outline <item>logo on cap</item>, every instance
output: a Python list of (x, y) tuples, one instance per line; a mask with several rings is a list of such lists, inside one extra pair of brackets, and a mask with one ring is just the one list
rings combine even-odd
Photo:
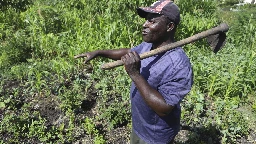
[(158, 3), (159, 2), (161, 2), (159, 0), (155, 2), (151, 5), (151, 7), (155, 7), (153, 6)]

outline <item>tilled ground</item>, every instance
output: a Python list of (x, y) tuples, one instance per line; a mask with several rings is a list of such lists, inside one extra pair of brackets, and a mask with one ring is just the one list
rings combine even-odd
[[(15, 102), (15, 106), (17, 110), (0, 109), (0, 123), (9, 111), (15, 111), (17, 116), (20, 115), (21, 108), (25, 103), (29, 103), (31, 105), (29, 109), (31, 114), (37, 110), (42, 118), (46, 119), (45, 126), (49, 128), (52, 126), (58, 126), (63, 123), (68, 126), (69, 119), (65, 115), (65, 114), (60, 108), (60, 104), (61, 102), (55, 94), (43, 98), (42, 94), (36, 94), (31, 97), (25, 97), (22, 93), (17, 95)], [(90, 89), (88, 92), (88, 97), (82, 101), (81, 108), (74, 110), (75, 116), (75, 131), (73, 135), (75, 139), (74, 143), (94, 144), (94, 137), (87, 134), (85, 130), (80, 127), (81, 120), (85, 119), (87, 117), (94, 117), (97, 113), (97, 104), (96, 93), (95, 89)], [(204, 129), (196, 128), (187, 127), (181, 127), (181, 130), (175, 139), (175, 143), (180, 144), (191, 144), (198, 143), (217, 144), (221, 143), (221, 134), (216, 129), (212, 128), (213, 131), (208, 131)], [(124, 124), (126, 125), (121, 125), (111, 130), (108, 129), (100, 125), (97, 126), (99, 133), (103, 135), (108, 144), (124, 144), (129, 143), (130, 135), (130, 128), (129, 124)], [(237, 143), (256, 144), (256, 136), (255, 131), (251, 131), (247, 137), (243, 137), (237, 140)], [(9, 81), (5, 86), (6, 92), (10, 95), (14, 95), (7, 89), (13, 89), (18, 88), (20, 82), (16, 81)], [(0, 133), (0, 135), (4, 141), (8, 142), (9, 140), (13, 138), (13, 134), (4, 131)], [(26, 138), (20, 137), (20, 142), (29, 143), (39, 143), (40, 141), (35, 138)], [(33, 117), (30, 119), (34, 119)]]

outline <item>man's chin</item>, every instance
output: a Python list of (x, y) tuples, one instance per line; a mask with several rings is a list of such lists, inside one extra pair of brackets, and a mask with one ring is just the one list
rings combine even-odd
[(145, 38), (143, 38), (143, 41), (148, 43), (152, 43), (153, 42), (149, 39)]

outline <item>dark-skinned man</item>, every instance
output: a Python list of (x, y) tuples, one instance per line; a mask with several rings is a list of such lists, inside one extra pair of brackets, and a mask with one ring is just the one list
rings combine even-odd
[(180, 103), (184, 97), (191, 89), (193, 81), (193, 77), (192, 68), (189, 60), (182, 48), (178, 47), (172, 50), (141, 60), (139, 54), (149, 51), (174, 42), (174, 36), (176, 28), (180, 21), (180, 14), (178, 6), (169, 0), (158, 0), (149, 7), (141, 7), (137, 9), (138, 15), (146, 20), (143, 26), (142, 32), (143, 42), (134, 48), (127, 48), (111, 50), (99, 50), (78, 55), (74, 58), (87, 57), (86, 62), (98, 56), (109, 58), (115, 60), (122, 60), (124, 64), (126, 72), (130, 77), (132, 81), (130, 92), (132, 115), (132, 121), (131, 144), (164, 144), (173, 143), (175, 137), (179, 131), (180, 123), (180, 116), (181, 112)]

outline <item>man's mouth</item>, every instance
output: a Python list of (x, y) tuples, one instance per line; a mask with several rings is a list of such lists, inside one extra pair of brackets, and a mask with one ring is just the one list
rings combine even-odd
[(147, 32), (146, 31), (142, 31), (142, 35), (147, 35)]

